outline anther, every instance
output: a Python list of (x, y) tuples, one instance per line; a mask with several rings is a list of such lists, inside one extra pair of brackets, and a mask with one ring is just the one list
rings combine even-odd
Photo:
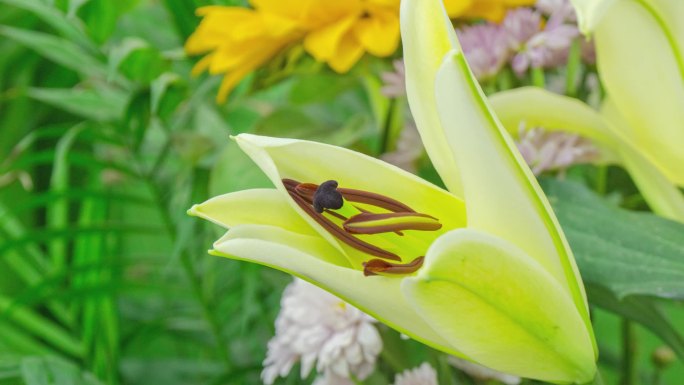
[(313, 196), (313, 206), (317, 213), (322, 213), (324, 210), (329, 209), (336, 210), (341, 208), (344, 204), (344, 200), (341, 193), (337, 191), (338, 182), (333, 180), (329, 180), (319, 185)]
[(414, 273), (421, 267), (424, 261), (424, 257), (420, 256), (407, 264), (402, 264), (394, 263), (379, 259), (373, 259), (363, 263), (364, 271), (363, 269), (364, 276), (385, 275), (402, 275)]

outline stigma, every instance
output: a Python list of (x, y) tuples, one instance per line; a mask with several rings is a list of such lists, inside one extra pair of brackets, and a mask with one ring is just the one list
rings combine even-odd
[[(384, 242), (389, 242), (403, 236), (406, 230), (421, 231), (438, 231), (442, 226), (438, 219), (430, 215), (417, 212), (407, 205), (392, 198), (373, 192), (339, 187), (338, 182), (331, 179), (318, 185), (311, 183), (303, 183), (290, 179), (282, 179), (283, 184), (289, 195), (302, 210), (338, 240), (368, 256), (362, 264), (364, 276), (382, 275), (395, 276), (413, 274), (423, 265), (424, 255), (400, 255), (380, 246)], [(366, 236), (362, 240), (359, 236)]]

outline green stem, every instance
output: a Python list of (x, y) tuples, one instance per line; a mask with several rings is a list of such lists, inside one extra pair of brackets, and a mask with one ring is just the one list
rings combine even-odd
[(595, 188), (597, 193), (601, 195), (605, 195), (607, 191), (607, 184), (608, 166), (598, 166), (597, 170), (596, 179), (596, 186)]
[(637, 371), (636, 358), (637, 360), (637, 347), (636, 332), (634, 324), (626, 318), (622, 320), (622, 339), (623, 343), (622, 348), (623, 348), (622, 365), (622, 377), (620, 383), (622, 385), (636, 385), (638, 376)]
[(545, 74), (543, 69), (538, 67), (533, 67), (531, 70), (531, 76), (532, 84), (537, 87), (541, 88), (545, 88)]
[(572, 43), (569, 50), (567, 62), (566, 85), (566, 95), (573, 97), (577, 96), (578, 74), (581, 68), (581, 37), (575, 39)]

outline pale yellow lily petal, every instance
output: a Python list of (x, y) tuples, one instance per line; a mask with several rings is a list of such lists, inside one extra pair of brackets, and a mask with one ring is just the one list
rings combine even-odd
[(465, 199), (468, 217), (468, 226), (500, 237), (517, 245), (549, 271), (573, 297), (578, 310), (583, 315), (587, 329), (591, 328), (588, 313), (586, 297), (576, 264), (566, 240), (547, 200), (535, 178), (518, 152), (514, 143), (491, 110), (485, 96), (469, 69), (462, 53), (455, 51), (448, 55), (436, 78), (437, 103), (442, 123), (446, 130), (448, 142), (456, 156), (459, 165), (468, 165), (461, 169), (465, 190)]
[[(664, 217), (679, 221), (684, 223), (684, 194), (669, 180), (661, 168), (649, 158), (648, 153), (643, 151), (636, 145), (625, 141), (618, 149), (624, 166), (628, 171), (651, 209), (658, 214)], [(631, 130), (629, 123), (611, 101), (607, 98), (602, 107), (601, 113), (605, 120), (614, 131), (621, 132)]]
[(430, 326), (418, 315), (403, 296), (400, 289), (401, 279), (378, 276), (374, 277), (364, 277), (360, 271), (339, 266), (322, 261), (317, 255), (324, 253), (335, 253), (320, 238), (303, 236), (268, 226), (238, 226), (230, 231), (221, 239), (216, 242), (212, 254), (256, 263), (280, 270), (308, 281), (330, 292), (397, 330), (421, 342), (440, 350), (463, 357), (461, 353), (444, 343), (444, 339), (434, 332)]
[(318, 234), (290, 205), (288, 198), (276, 189), (250, 189), (221, 195), (210, 199), (200, 204), (194, 205), (187, 213), (210, 221), (227, 229), (244, 224), (268, 225), (283, 228), (297, 233), (314, 236)]
[(621, 150), (623, 162), (651, 209), (656, 213), (664, 217), (684, 223), (684, 194), (665, 177), (660, 170), (647, 160), (639, 153), (628, 147), (626, 147)]
[(537, 87), (523, 87), (497, 93), (489, 96), (490, 105), (503, 125), (511, 135), (517, 135), (520, 122), (525, 122), (526, 127), (542, 127), (547, 130), (556, 130), (574, 133), (592, 140), (609, 148), (614, 148), (616, 144), (614, 136), (599, 113), (584, 103), (576, 99), (561, 95), (555, 94)]
[(596, 27), (595, 34), (599, 73), (610, 97), (633, 129), (633, 135), (630, 139), (642, 150), (648, 153), (670, 180), (684, 187), (684, 130), (682, 124), (684, 116), (684, 47), (679, 40), (684, 39), (684, 2), (667, 2), (668, 6), (658, 6), (666, 3), (659, 0), (623, 0), (614, 3)]
[(443, 58), (451, 49), (459, 46), (451, 23), (440, 3), (434, 0), (412, 0), (401, 2), (401, 31), (403, 44), (407, 94), (412, 114), (427, 152), (434, 166), (447, 188), (459, 197), (463, 197), (463, 184), (451, 149), (448, 145), (436, 107), (434, 80)]
[[(283, 178), (318, 184), (331, 179), (338, 181), (340, 187), (358, 189), (383, 194), (406, 204), (418, 212), (436, 216), (446, 229), (463, 227), (466, 221), (463, 202), (458, 198), (412, 174), (374, 158), (343, 148), (314, 142), (290, 139), (284, 139), (245, 134), (241, 134), (234, 138), (244, 152), (252, 158), (283, 194), (287, 194), (281, 182)], [(335, 238), (323, 229), (291, 200), (290, 205), (317, 230), (319, 234), (333, 244), (339, 244)]]
[(472, 229), (458, 229), (441, 236), (428, 251), (424, 265), (416, 276), (405, 279), (402, 288), (418, 312), (444, 339), (480, 364), (513, 374), (558, 383), (584, 383), (592, 380), (596, 369), (594, 352), (592, 348), (593, 337), (584, 326), (583, 321), (566, 290), (547, 270), (510, 242)]
[(616, 0), (570, 0), (577, 12), (578, 23), (582, 33), (587, 36), (591, 35), (594, 30), (605, 14), (608, 9)]

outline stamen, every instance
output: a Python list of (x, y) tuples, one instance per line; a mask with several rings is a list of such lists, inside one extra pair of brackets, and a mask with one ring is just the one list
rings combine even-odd
[(301, 208), (327, 231), (340, 240), (350, 246), (362, 252), (381, 258), (398, 261), (401, 261), (401, 258), (395, 254), (360, 240), (346, 232), (320, 213), (319, 213), (302, 197), (298, 193), (292, 183), (286, 183), (284, 179), (284, 184), (289, 194), (298, 205)]
[(321, 213), (326, 209), (331, 209), (336, 210), (341, 208), (344, 204), (344, 200), (341, 193), (337, 191), (338, 182), (333, 180), (329, 180), (322, 183), (316, 190), (313, 196), (313, 206), (317, 213)]
[(343, 223), (344, 230), (354, 234), (375, 234), (405, 230), (434, 231), (439, 230), (442, 226), (436, 218), (425, 214), (415, 213), (383, 213), (377, 214), (365, 212), (350, 218)]
[(337, 189), (345, 199), (351, 202), (362, 203), (372, 205), (378, 207), (394, 212), (415, 212), (412, 208), (398, 201), (388, 197), (378, 194), (361, 190), (342, 188)]
[(413, 273), (421, 267), (424, 261), (424, 257), (420, 256), (407, 264), (398, 264), (392, 263), (379, 259), (373, 259), (368, 261), (363, 264), (364, 268), (364, 276), (385, 275), (404, 275)]

